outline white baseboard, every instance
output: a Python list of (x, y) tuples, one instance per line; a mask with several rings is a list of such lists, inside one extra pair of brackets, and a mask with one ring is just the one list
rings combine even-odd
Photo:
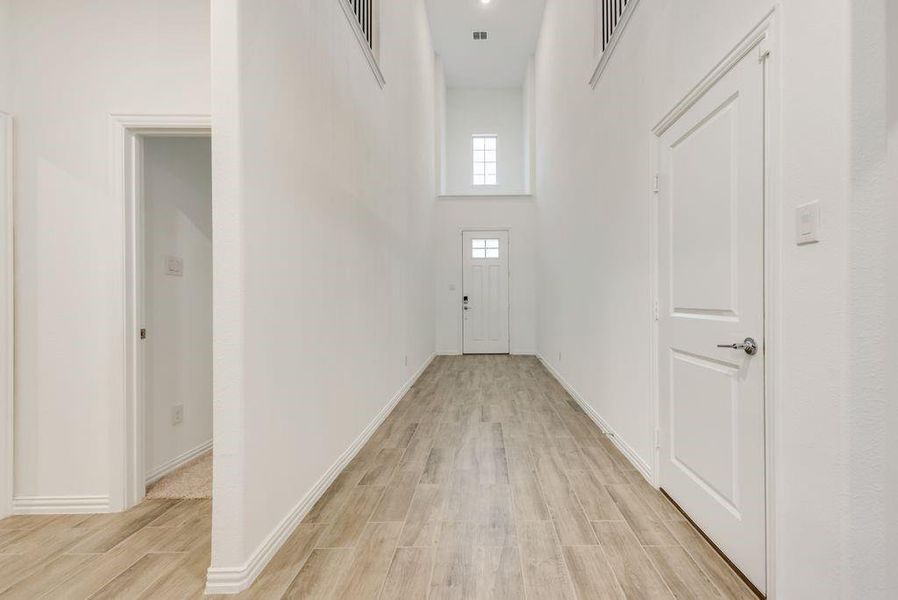
[(545, 367), (601, 430), (633, 465), (649, 482), (653, 481), (652, 469), (635, 451), (631, 446), (614, 431), (603, 417), (591, 406), (585, 400), (543, 356), (539, 353), (538, 358)]
[(146, 485), (150, 485), (194, 459), (212, 449), (213, 442), (211, 439), (196, 447), (168, 461), (162, 465), (146, 474)]
[(429, 357), (418, 370), (401, 388), (314, 486), (268, 535), (243, 565), (236, 567), (210, 567), (207, 572), (206, 594), (236, 594), (249, 588), (263, 569), (286, 541), (309, 511), (343, 470), (348, 465), (435, 358), (436, 354)]
[(20, 496), (13, 498), (13, 514), (19, 515), (34, 514), (42, 515), (65, 514), (82, 514), (105, 513), (110, 511), (110, 496)]

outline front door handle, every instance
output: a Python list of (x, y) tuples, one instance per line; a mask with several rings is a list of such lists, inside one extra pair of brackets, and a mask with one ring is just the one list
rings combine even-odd
[(753, 338), (747, 337), (743, 343), (729, 344), (721, 344), (716, 347), (720, 348), (724, 348), (738, 350), (744, 350), (746, 354), (753, 356), (757, 354), (758, 350), (758, 344)]

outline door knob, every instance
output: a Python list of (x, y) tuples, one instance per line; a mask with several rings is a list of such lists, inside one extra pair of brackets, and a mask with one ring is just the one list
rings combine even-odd
[(744, 350), (746, 354), (753, 356), (757, 354), (758, 350), (758, 344), (753, 338), (747, 337), (743, 343), (729, 344), (723, 344), (716, 346), (719, 348), (723, 348), (739, 350)]

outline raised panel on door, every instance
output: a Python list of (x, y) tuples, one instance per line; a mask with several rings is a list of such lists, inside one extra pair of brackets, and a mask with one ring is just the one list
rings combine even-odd
[[(659, 413), (662, 431), (660, 463), (662, 487), (760, 591), (766, 590), (766, 516), (764, 402), (764, 120), (763, 67), (752, 54), (741, 61), (688, 109), (660, 138), (661, 192), (659, 196), (659, 297), (661, 309), (659, 329)], [(718, 345), (740, 343), (751, 337), (760, 345), (760, 351), (752, 356), (740, 348), (722, 348)]]

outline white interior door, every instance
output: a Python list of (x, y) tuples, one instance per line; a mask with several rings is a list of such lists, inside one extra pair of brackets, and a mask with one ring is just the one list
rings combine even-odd
[[(659, 210), (659, 299), (661, 303), (659, 335), (661, 486), (760, 591), (766, 591), (764, 272), (764, 69), (753, 52), (713, 86), (660, 139), (661, 188)], [(748, 337), (756, 341), (759, 350), (753, 355), (743, 348), (718, 348), (719, 344), (742, 344)]]
[(474, 231), (463, 233), (463, 350), (465, 354), (509, 354), (509, 278), (508, 263), (509, 237), (507, 231)]

